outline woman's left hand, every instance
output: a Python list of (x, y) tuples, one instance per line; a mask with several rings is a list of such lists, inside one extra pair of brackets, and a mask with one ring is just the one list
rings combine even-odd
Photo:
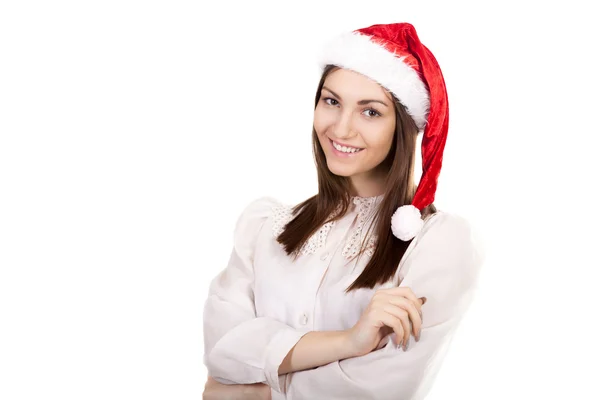
[(270, 387), (267, 385), (262, 383), (250, 384), (242, 384), (228, 385), (220, 383), (209, 376), (205, 386), (202, 399), (205, 400), (271, 400), (271, 394)]

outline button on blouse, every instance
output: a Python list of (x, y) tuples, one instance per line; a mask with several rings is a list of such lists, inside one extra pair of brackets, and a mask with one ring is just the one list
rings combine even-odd
[(306, 325), (308, 321), (308, 318), (306, 314), (302, 314), (302, 316), (300, 318), (300, 324), (302, 325)]

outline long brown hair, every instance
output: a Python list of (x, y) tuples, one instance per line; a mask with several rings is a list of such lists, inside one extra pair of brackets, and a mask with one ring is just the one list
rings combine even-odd
[[(404, 242), (394, 236), (391, 230), (391, 217), (399, 206), (411, 204), (416, 188), (413, 178), (418, 128), (398, 99), (392, 94), (394, 100), (396, 119), (395, 135), (389, 154), (377, 168), (382, 168), (388, 171), (385, 183), (385, 193), (370, 226), (375, 225), (373, 232), (378, 236), (373, 254), (363, 271), (353, 283), (347, 288), (346, 292), (361, 288), (372, 288), (378, 283), (383, 284), (393, 277), (405, 252), (412, 240)], [(350, 204), (350, 178), (333, 174), (327, 166), (326, 157), (313, 127), (312, 137), (314, 158), (316, 162), (318, 178), (318, 194), (294, 206), (292, 210), (294, 218), (289, 221), (276, 240), (284, 246), (285, 252), (296, 259), (303, 244), (325, 223), (337, 220), (344, 216)], [(324, 70), (318, 86), (315, 101), (315, 109), (320, 99), (322, 87), (327, 76), (340, 67), (329, 64)], [(435, 213), (437, 210), (432, 203), (420, 212), (423, 218)], [(340, 204), (341, 208), (339, 213), (328, 219)], [(364, 240), (357, 258), (365, 252)]]

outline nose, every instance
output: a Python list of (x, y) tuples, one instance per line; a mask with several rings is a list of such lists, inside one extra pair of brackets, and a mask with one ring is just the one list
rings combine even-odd
[(345, 113), (338, 113), (339, 117), (333, 127), (333, 136), (339, 140), (348, 139), (353, 137), (357, 134), (353, 131), (352, 122), (352, 112), (347, 112)]

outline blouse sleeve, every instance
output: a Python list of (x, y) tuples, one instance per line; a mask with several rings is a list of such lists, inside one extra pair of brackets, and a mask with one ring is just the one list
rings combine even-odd
[(432, 217), (415, 240), (419, 240), (407, 258), (402, 271), (405, 275), (400, 285), (410, 287), (418, 297), (427, 296), (427, 301), (423, 308), (423, 325), (420, 341), (416, 342), (411, 334), (408, 350), (396, 349), (390, 336), (387, 346), (363, 356), (345, 359), (312, 369), (289, 373), (280, 377), (284, 394), (272, 393), (272, 399), (305, 400), (314, 399), (343, 400), (353, 399), (370, 400), (415, 400), (424, 398), (434, 380), (455, 329), (470, 304), (477, 285), (479, 271), (484, 259), (483, 243), (479, 234), (475, 233), (470, 224), (463, 218), (455, 214), (441, 213)]
[(210, 283), (208, 296), (203, 311), (204, 362), (211, 377), (224, 384), (244, 384), (264, 382), (280, 393), (278, 374), (279, 366), (287, 354), (306, 332), (301, 332), (273, 318), (257, 317), (254, 302), (254, 273), (253, 258), (259, 232), (266, 221), (276, 200), (269, 197), (262, 197), (250, 203), (238, 218), (234, 233), (234, 244), (228, 264)]

